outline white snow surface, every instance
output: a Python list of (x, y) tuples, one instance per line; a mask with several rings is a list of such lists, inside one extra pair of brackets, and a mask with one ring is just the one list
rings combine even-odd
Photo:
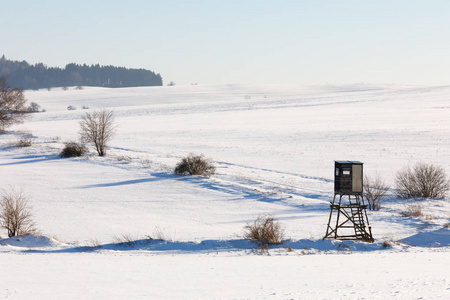
[[(0, 282), (0, 297), (11, 299), (384, 299), (450, 299), (449, 251), (450, 247), (450, 199), (399, 199), (395, 197), (395, 173), (403, 168), (421, 162), (439, 165), (450, 175), (450, 86), (434, 87), (375, 85), (355, 85), (282, 86), (254, 85), (146, 87), (115, 89), (87, 87), (83, 89), (26, 91), (26, 98), (41, 105), (47, 111), (31, 114), (24, 124), (16, 125), (0, 136), (0, 188), (21, 190), (28, 196), (39, 234), (0, 239), (0, 268), (7, 271)], [(364, 173), (382, 176), (392, 188), (379, 211), (367, 211), (375, 242), (323, 240), (329, 215), (329, 202), (333, 199), (334, 160), (356, 160), (364, 162)], [(84, 112), (108, 107), (115, 111), (117, 128), (105, 157), (96, 157), (93, 147), (85, 157), (63, 159), (58, 156), (65, 142), (78, 139), (79, 123)], [(272, 215), (286, 228), (285, 244), (270, 247), (268, 253), (261, 253), (254, 244), (243, 239), (243, 226), (263, 215)], [(216, 174), (210, 178), (173, 175), (176, 162), (190, 153), (203, 154), (212, 159), (217, 168)], [(420, 217), (404, 217), (400, 214), (412, 205), (420, 205), (424, 214)], [(30, 138), (33, 146), (21, 148), (13, 146), (19, 138)], [(78, 109), (67, 111), (69, 105)]]

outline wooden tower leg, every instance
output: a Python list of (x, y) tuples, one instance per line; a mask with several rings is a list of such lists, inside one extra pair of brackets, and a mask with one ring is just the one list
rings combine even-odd
[[(335, 204), (336, 195), (335, 193), (332, 203), (331, 201), (330, 209), (330, 213), (328, 222), (327, 227), (326, 233), (323, 239), (327, 238), (328, 237), (333, 233), (333, 231), (330, 225), (331, 223), (333, 212), (333, 207)], [(331, 228), (331, 232), (330, 230)]]
[(341, 207), (342, 195), (340, 195), (339, 198), (339, 203), (337, 209), (337, 214), (336, 225), (334, 231), (334, 237), (336, 240), (338, 236), (337, 234), (338, 232), (339, 222), (341, 211)]

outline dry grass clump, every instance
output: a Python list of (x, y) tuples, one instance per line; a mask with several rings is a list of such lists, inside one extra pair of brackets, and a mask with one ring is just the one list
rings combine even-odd
[(28, 147), (32, 146), (32, 140), (29, 138), (22, 138), (18, 139), (15, 143), (14, 146), (19, 147)]
[(397, 193), (400, 198), (414, 198), (418, 197), (425, 198), (444, 198), (446, 193), (450, 190), (450, 182), (447, 178), (444, 170), (442, 167), (433, 165), (432, 164), (418, 163), (412, 168), (408, 167), (403, 170), (398, 172), (396, 178)]
[(94, 238), (87, 242), (86, 248), (87, 247), (91, 249), (89, 250), (93, 250), (102, 248), (102, 246), (98, 240)]
[(147, 158), (142, 158), (141, 161), (142, 167), (146, 168), (150, 168), (152, 167), (154, 163), (153, 162), (150, 158), (146, 157)]
[(406, 211), (401, 212), (401, 215), (404, 217), (418, 217), (423, 216), (422, 207), (422, 206), (418, 204), (414, 204), (407, 207)]
[(114, 236), (113, 239), (114, 243), (124, 246), (131, 247), (135, 245), (137, 240), (138, 240), (138, 237), (134, 238), (134, 237), (128, 234), (123, 234), (120, 236)]
[(382, 243), (382, 247), (385, 248), (389, 248), (393, 246), (395, 244), (391, 241), (385, 241)]
[(1, 190), (0, 211), (0, 227), (6, 230), (9, 238), (10, 237), (27, 234), (36, 232), (35, 224), (33, 220), (33, 216), (28, 205), (28, 197), (21, 191), (16, 191), (13, 189), (8, 190)]
[(374, 210), (380, 210), (382, 200), (385, 196), (389, 189), (389, 187), (382, 178), (378, 176), (374, 177), (364, 176), (364, 196), (368, 202), (369, 209)]
[(257, 242), (263, 250), (267, 249), (268, 245), (277, 244), (283, 244), (285, 235), (284, 227), (272, 216), (260, 216), (252, 223), (248, 223), (244, 228), (244, 238), (245, 238), (253, 242)]
[(176, 166), (174, 172), (179, 175), (195, 175), (209, 177), (215, 173), (215, 167), (210, 159), (205, 158), (203, 154), (199, 155), (190, 154), (189, 156), (183, 158)]
[(117, 156), (117, 160), (120, 162), (127, 163), (131, 163), (133, 159), (132, 158), (130, 155), (119, 155), (121, 156)]
[(175, 238), (173, 238), (169, 235), (166, 234), (160, 227), (156, 226), (154, 230), (153, 235), (147, 235), (147, 238), (151, 240), (155, 240), (172, 242), (175, 241)]
[(78, 157), (84, 155), (88, 150), (86, 146), (73, 141), (69, 141), (71, 142), (67, 142), (60, 154), (60, 157), (65, 158), (74, 157)]

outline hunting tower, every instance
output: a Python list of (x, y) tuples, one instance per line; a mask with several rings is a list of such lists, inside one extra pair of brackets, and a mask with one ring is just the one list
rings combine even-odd
[(324, 238), (347, 239), (351, 239), (364, 240), (370, 242), (374, 242), (366, 211), (367, 205), (364, 204), (363, 191), (363, 163), (358, 161), (335, 161), (335, 167), (334, 196), (333, 201), (330, 206), (330, 214), (326, 234)]

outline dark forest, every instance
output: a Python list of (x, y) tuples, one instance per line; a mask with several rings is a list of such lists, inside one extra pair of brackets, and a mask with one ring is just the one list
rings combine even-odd
[(49, 67), (40, 62), (33, 65), (25, 61), (14, 61), (6, 59), (4, 55), (0, 59), (0, 76), (6, 76), (9, 86), (14, 86), (26, 89), (34, 89), (76, 86), (92, 86), (117, 88), (122, 87), (149, 86), (162, 86), (162, 79), (161, 75), (149, 70), (143, 69), (129, 69), (124, 67), (92, 65), (69, 63), (64, 68), (54, 67)]

